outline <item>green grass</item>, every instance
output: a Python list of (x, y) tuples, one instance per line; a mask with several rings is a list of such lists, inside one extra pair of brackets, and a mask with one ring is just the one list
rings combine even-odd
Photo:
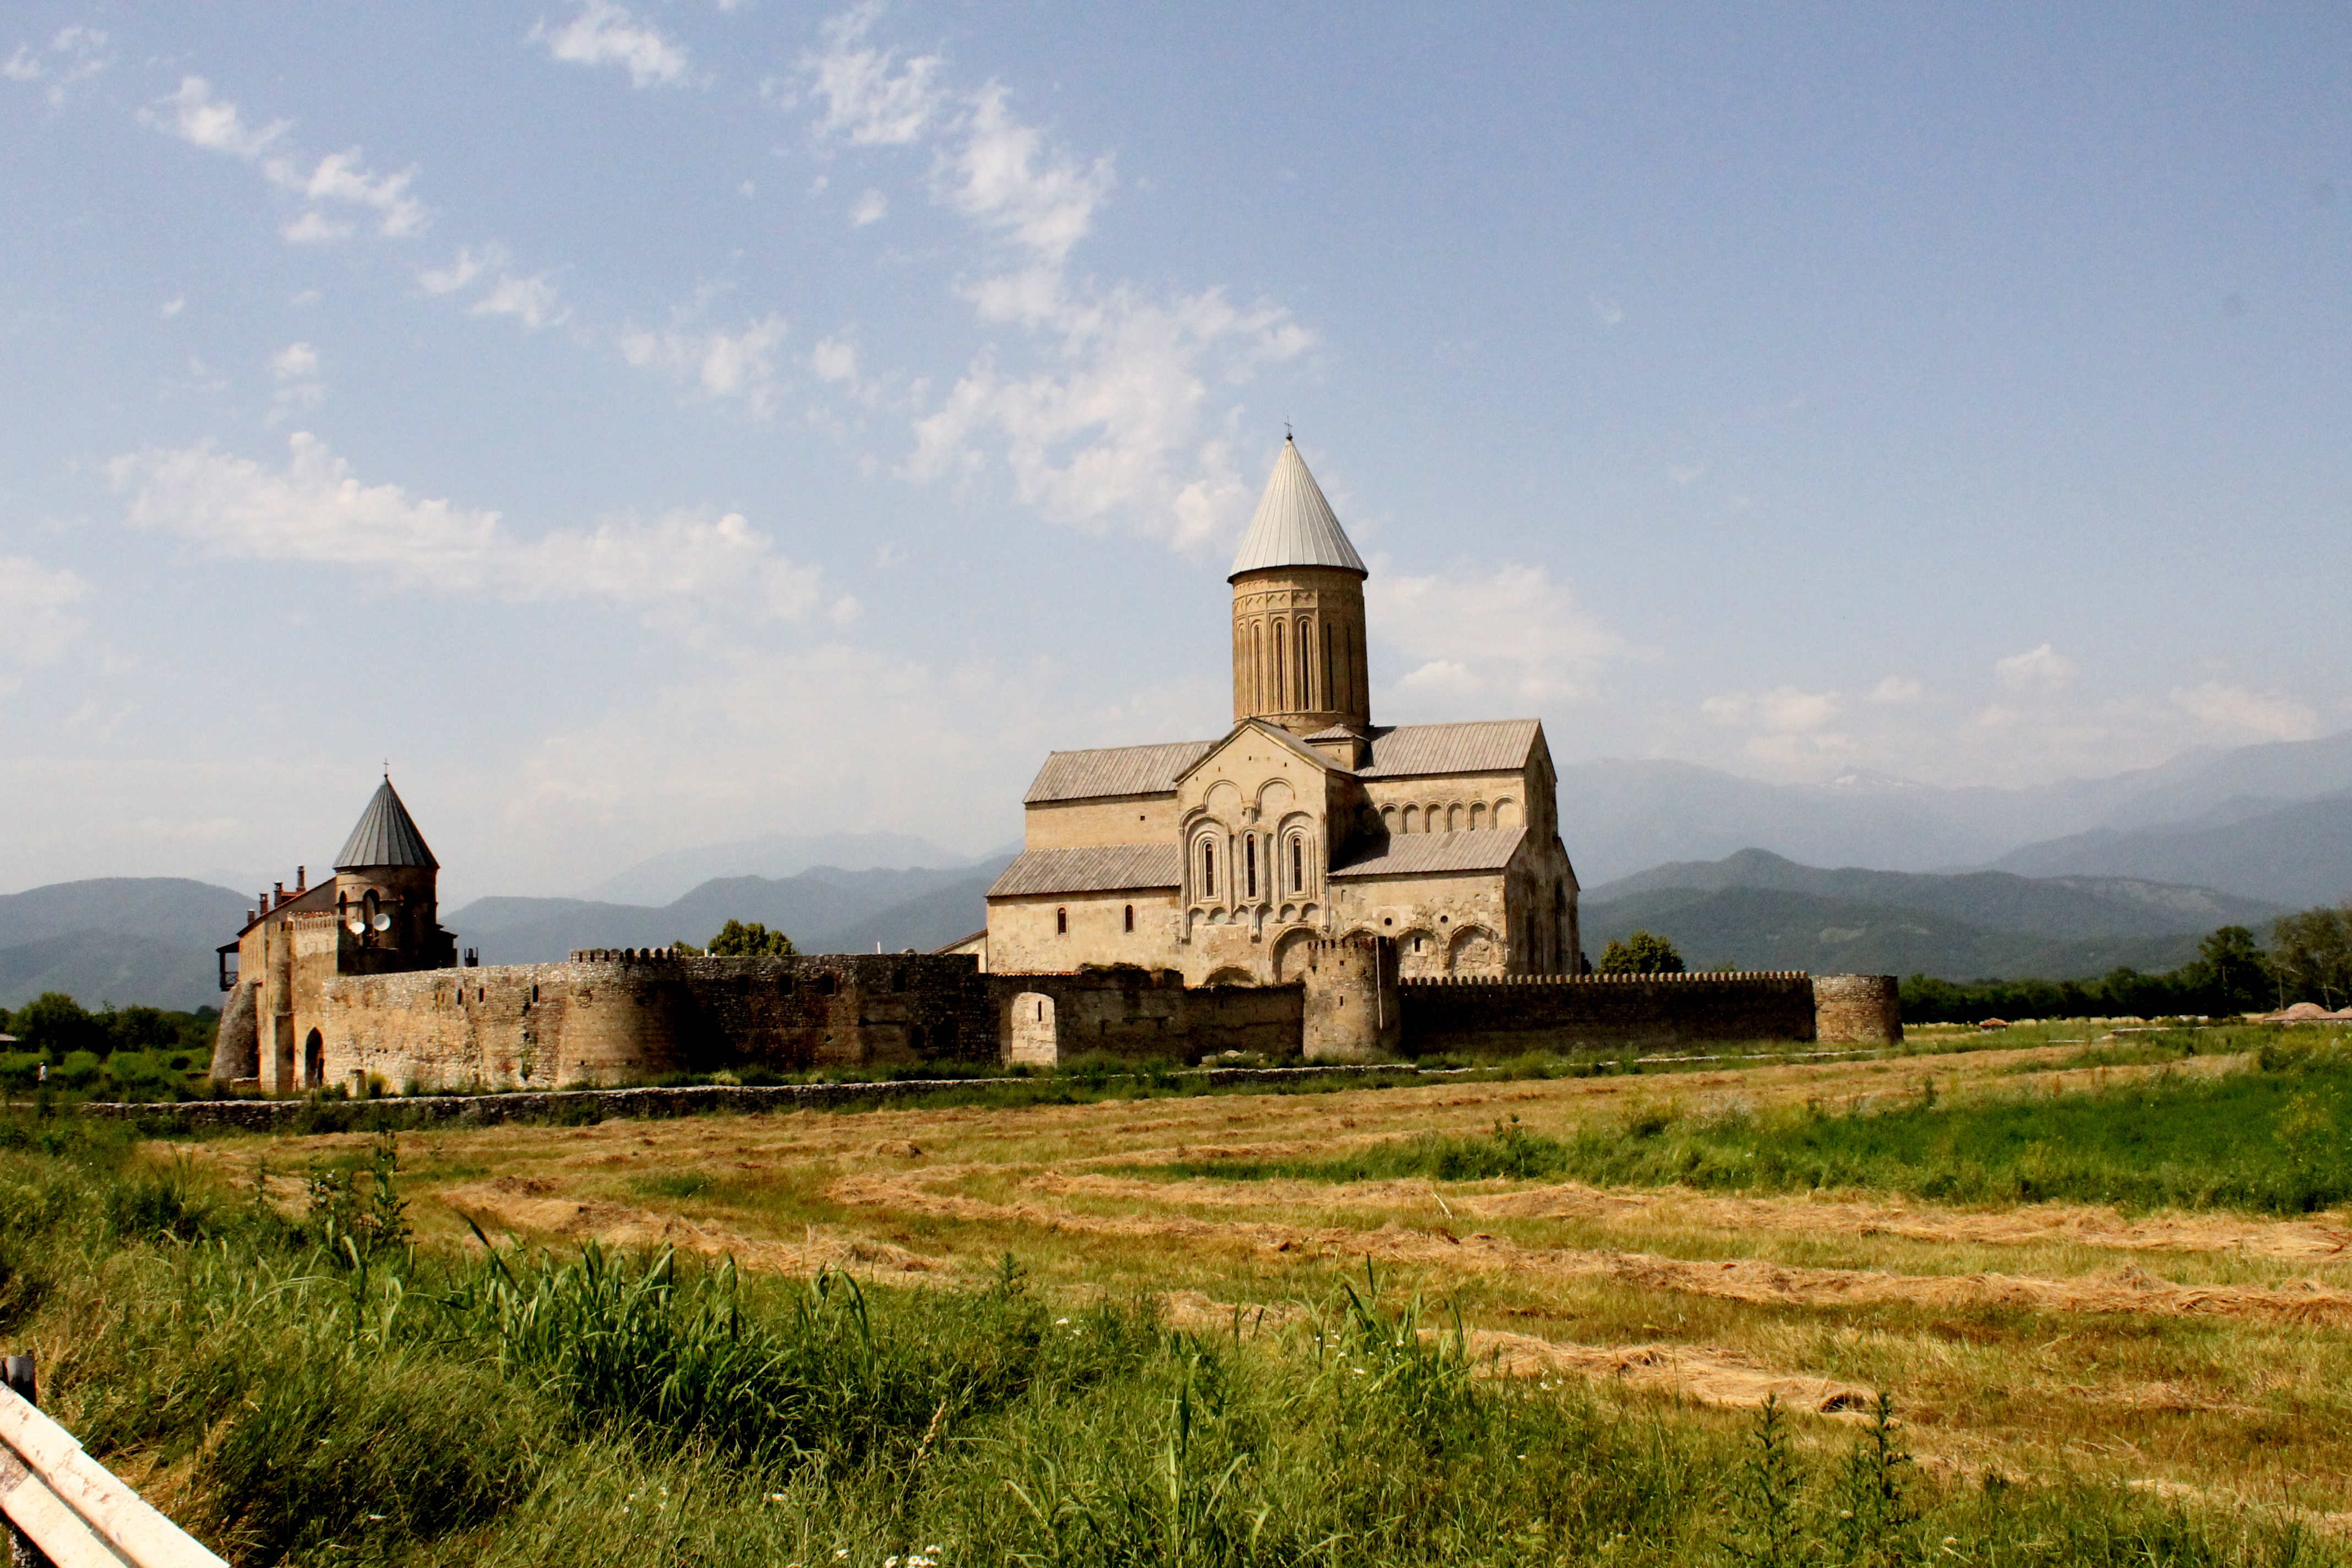
[(2047, 1486), (1988, 1487), (1929, 1480), (1905, 1461), (1896, 1430), (1733, 1423), (1661, 1405), (1624, 1412), (1576, 1387), (1480, 1381), (1443, 1312), (1383, 1297), (1375, 1280), (1333, 1281), (1322, 1309), (1282, 1333), (1171, 1331), (1148, 1301), (1047, 1300), (1011, 1261), (981, 1289), (890, 1291), (830, 1274), (811, 1281), (759, 1280), (662, 1256), (433, 1253), (409, 1240), (388, 1144), (362, 1170), (314, 1170), (302, 1214), (203, 1185), (186, 1165), (147, 1165), (119, 1128), (0, 1121), (0, 1333), (43, 1349), (45, 1400), (100, 1460), (175, 1466), (182, 1521), (238, 1563), (599, 1564), (618, 1562), (921, 1567), (988, 1563), (1127, 1565), (1651, 1563), (2331, 1563), (2341, 1558), (2291, 1530), (2062, 1476)]
[[(2213, 1078), (2161, 1073), (2107, 1089), (1939, 1103), (1927, 1077), (1906, 1104), (1840, 1112), (1816, 1105), (1785, 1110), (1688, 1115), (1671, 1100), (1636, 1100), (1612, 1121), (1554, 1139), (1504, 1122), (1490, 1136), (1402, 1138), (1328, 1160), (1190, 1162), (1148, 1168), (1156, 1175), (1349, 1182), (1417, 1176), (1443, 1180), (1571, 1178), (1606, 1186), (1679, 1184), (1708, 1189), (1772, 1191), (1869, 1188), (1966, 1204), (2065, 1200), (2117, 1205), (2126, 1209), (2224, 1208), (2278, 1215), (2315, 1213), (2352, 1200), (2352, 1056), (2335, 1042), (2272, 1035), (2250, 1069)], [(2105, 1057), (2085, 1056), (2068, 1067), (2110, 1066)], [(2119, 1048), (2118, 1059), (2147, 1059), (2137, 1046)]]

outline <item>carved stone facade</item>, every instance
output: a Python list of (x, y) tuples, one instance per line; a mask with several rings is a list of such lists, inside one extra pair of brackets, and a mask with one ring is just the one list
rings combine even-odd
[(1371, 722), (1362, 564), (1293, 444), (1286, 443), (1232, 574), (1234, 728), (1218, 739), (1052, 754), (1026, 795), (1024, 852), (991, 891), (983, 957), (991, 970), (1055, 972), (1119, 963), (1176, 971), (1191, 984), (1283, 984), (1300, 979), (1315, 943), (1351, 937), (1393, 940), (1404, 976), (1580, 973), (1576, 879), (1559, 832), (1554, 771), (1539, 721), (1526, 720), (1380, 728)]

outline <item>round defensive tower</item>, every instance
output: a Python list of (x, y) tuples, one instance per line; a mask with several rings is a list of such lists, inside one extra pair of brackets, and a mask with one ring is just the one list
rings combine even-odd
[(1308, 1061), (1376, 1061), (1396, 1059), (1402, 1048), (1397, 951), (1392, 940), (1373, 936), (1355, 936), (1338, 939), (1318, 939), (1309, 945), (1303, 976), (1302, 1053)]
[(1368, 572), (1292, 440), (1286, 437), (1232, 572), (1234, 702), (1234, 721), (1258, 717), (1303, 737), (1335, 727), (1361, 731), (1370, 723), (1363, 586)]

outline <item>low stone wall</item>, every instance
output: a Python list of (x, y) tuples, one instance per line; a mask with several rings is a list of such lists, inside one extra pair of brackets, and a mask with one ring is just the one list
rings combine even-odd
[(987, 978), (994, 1040), (1006, 1042), (1005, 1061), (1046, 1066), (1099, 1053), (1131, 1060), (1196, 1061), (1231, 1050), (1277, 1058), (1297, 1056), (1302, 1034), (1303, 1002), (1300, 985), (1185, 987), (1178, 972), (1122, 967), (1070, 973), (990, 974)]
[(1403, 981), (1399, 987), (1405, 1050), (1416, 1056), (1444, 1052), (1503, 1056), (1599, 1047), (1662, 1049), (1696, 1042), (1750, 1039), (1812, 1040), (1816, 1027), (1813, 981), (1801, 971), (1718, 974), (1454, 977)]

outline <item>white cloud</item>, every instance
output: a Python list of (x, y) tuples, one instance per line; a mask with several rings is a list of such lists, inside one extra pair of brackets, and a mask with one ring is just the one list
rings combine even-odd
[(1751, 732), (1741, 749), (1749, 759), (1778, 769), (1801, 770), (1828, 762), (1852, 759), (1861, 753), (1863, 747), (1849, 731), (1831, 727), (1846, 713), (1846, 699), (1836, 691), (1809, 691), (1785, 685), (1757, 692), (1736, 692), (1703, 700), (1700, 710), (1717, 722)]
[(1509, 563), (1491, 571), (1471, 570), (1416, 575), (1390, 573), (1382, 561), (1366, 585), (1371, 637), (1393, 647), (1410, 668), (1397, 684), (1401, 693), (1458, 700), (1475, 698), (1515, 702), (1528, 709), (1587, 696), (1601, 669), (1633, 655), (1624, 639), (1580, 606), (1568, 585), (1555, 582), (1545, 567)]
[(1616, 327), (1624, 320), (1625, 311), (1619, 300), (1594, 294), (1590, 297), (1590, 304), (1596, 319), (1604, 327)]
[(169, 320), (176, 317), (184, 310), (186, 302), (184, 296), (176, 296), (159, 307), (159, 313), (163, 319)]
[(127, 518), (133, 526), (168, 531), (216, 557), (347, 566), (398, 588), (452, 594), (489, 593), (510, 601), (600, 600), (638, 613), (649, 623), (683, 630), (711, 611), (727, 611), (761, 619), (798, 619), (822, 607), (818, 570), (792, 563), (739, 513), (717, 518), (676, 511), (649, 523), (610, 520), (589, 531), (552, 530), (536, 539), (520, 539), (501, 524), (499, 512), (413, 496), (396, 485), (364, 486), (315, 436), (295, 433), (282, 469), (218, 452), (207, 442), (175, 449), (152, 449), (114, 458), (110, 470), (116, 489), (131, 493)]
[(360, 207), (376, 214), (379, 232), (388, 237), (408, 237), (423, 231), (429, 220), (429, 209), (408, 191), (416, 172), (413, 166), (396, 174), (371, 174), (359, 148), (327, 155), (305, 171), (299, 161), (282, 152), (265, 158), (263, 154), (281, 142), (291, 123), (280, 119), (258, 129), (247, 123), (236, 103), (215, 98), (205, 78), (186, 75), (174, 93), (142, 110), (142, 120), (196, 146), (258, 164), (265, 176), (276, 186), (313, 205), (280, 227), (284, 238), (298, 244), (329, 243), (350, 237), (357, 226), (348, 216), (331, 212), (330, 207)]
[(84, 624), (68, 608), (86, 597), (86, 584), (71, 571), (48, 569), (24, 556), (0, 556), (0, 661), (23, 666), (43, 666), (56, 662), (80, 636)]
[(784, 318), (772, 313), (731, 333), (724, 331), (696, 332), (676, 328), (661, 331), (628, 328), (619, 335), (618, 342), (625, 358), (633, 365), (653, 369), (692, 387), (714, 401), (739, 401), (753, 415), (763, 417), (773, 411), (778, 391), (774, 375), (776, 351), (788, 331)]
[(315, 349), (307, 342), (294, 342), (269, 358), (268, 366), (277, 386), (267, 423), (274, 426), (297, 414), (313, 410), (324, 398), (328, 388), (320, 375), (320, 361)]
[(2079, 671), (2074, 662), (2055, 652), (2051, 643), (2045, 642), (2033, 649), (1995, 661), (1995, 674), (2001, 684), (2012, 690), (2051, 692), (2071, 686)]
[[(988, 266), (958, 290), (994, 337), (929, 408), (918, 405), (904, 475), (916, 481), (980, 482), (1001, 465), (1017, 498), (1054, 521), (1097, 530), (1120, 524), (1195, 550), (1238, 531), (1254, 497), (1260, 444), (1248, 443), (1245, 476), (1235, 466), (1240, 412), (1233, 393), (1266, 368), (1298, 359), (1314, 340), (1278, 303), (1234, 304), (1216, 287), (1168, 298), (1131, 285), (1075, 285), (1067, 275), (1069, 258), (1117, 183), (1112, 159), (1075, 155), (1014, 113), (1011, 93), (993, 80), (969, 90), (950, 88), (940, 56), (905, 58), (869, 40), (879, 8), (868, 3), (835, 17), (800, 67), (821, 146), (923, 148), (932, 154), (927, 191), (932, 202), (965, 218), (987, 243)], [(865, 395), (867, 384), (835, 375), (853, 395)]]
[(534, 330), (568, 320), (570, 312), (559, 300), (558, 292), (543, 273), (527, 278), (503, 274), (493, 287), (470, 307), (468, 313), (477, 316), (505, 316), (513, 318), (527, 328)]
[(69, 26), (59, 30), (45, 48), (37, 50), (31, 45), (20, 45), (10, 58), (0, 65), (0, 78), (40, 87), (52, 108), (64, 106), (75, 87), (100, 73), (113, 63), (114, 58), (105, 52), (108, 37), (105, 32), (83, 26)]
[(947, 96), (937, 82), (943, 61), (937, 55), (916, 57), (900, 68), (897, 51), (875, 48), (866, 39), (881, 6), (869, 0), (824, 24), (824, 50), (803, 55), (802, 69), (824, 110), (815, 131), (821, 139), (837, 138), (857, 146), (910, 145), (922, 137), (947, 108)]
[(950, 204), (1026, 248), (1035, 264), (1059, 268), (1072, 247), (1089, 231), (1093, 213), (1116, 183), (1108, 156), (1083, 165), (1066, 153), (1049, 147), (1042, 132), (1019, 121), (1009, 112), (1007, 89), (991, 81), (971, 99), (961, 147), (950, 154), (948, 188)]
[(462, 247), (447, 267), (436, 268), (419, 268), (415, 274), (419, 287), (429, 296), (441, 296), (463, 290), (487, 271), (501, 268), (506, 265), (507, 256), (502, 247), (491, 243), (478, 253), (471, 247)]
[(887, 215), (888, 202), (880, 191), (868, 188), (858, 199), (851, 210), (852, 226), (863, 227), (879, 221)]
[(2221, 728), (2249, 731), (2273, 740), (2307, 740), (2321, 734), (2323, 726), (2318, 713), (2307, 704), (2276, 693), (2258, 693), (2214, 679), (2192, 688), (2177, 689), (2168, 695), (2173, 704), (2203, 722)]
[(635, 88), (686, 85), (692, 78), (688, 49), (612, 0), (584, 0), (575, 16), (561, 26), (551, 27), (542, 17), (527, 38), (544, 45), (556, 61), (594, 67), (616, 65), (625, 68)]
[(1915, 679), (1890, 674), (1880, 680), (1868, 694), (1870, 700), (1882, 704), (1906, 704), (1918, 701), (1925, 695), (1926, 688), (1922, 682)]
[[(291, 123), (280, 119), (260, 128), (247, 125), (236, 103), (214, 98), (207, 79), (192, 75), (184, 77), (176, 91), (142, 112), (142, 119), (200, 148), (251, 161), (281, 138)], [(169, 105), (169, 121), (160, 110)]]

